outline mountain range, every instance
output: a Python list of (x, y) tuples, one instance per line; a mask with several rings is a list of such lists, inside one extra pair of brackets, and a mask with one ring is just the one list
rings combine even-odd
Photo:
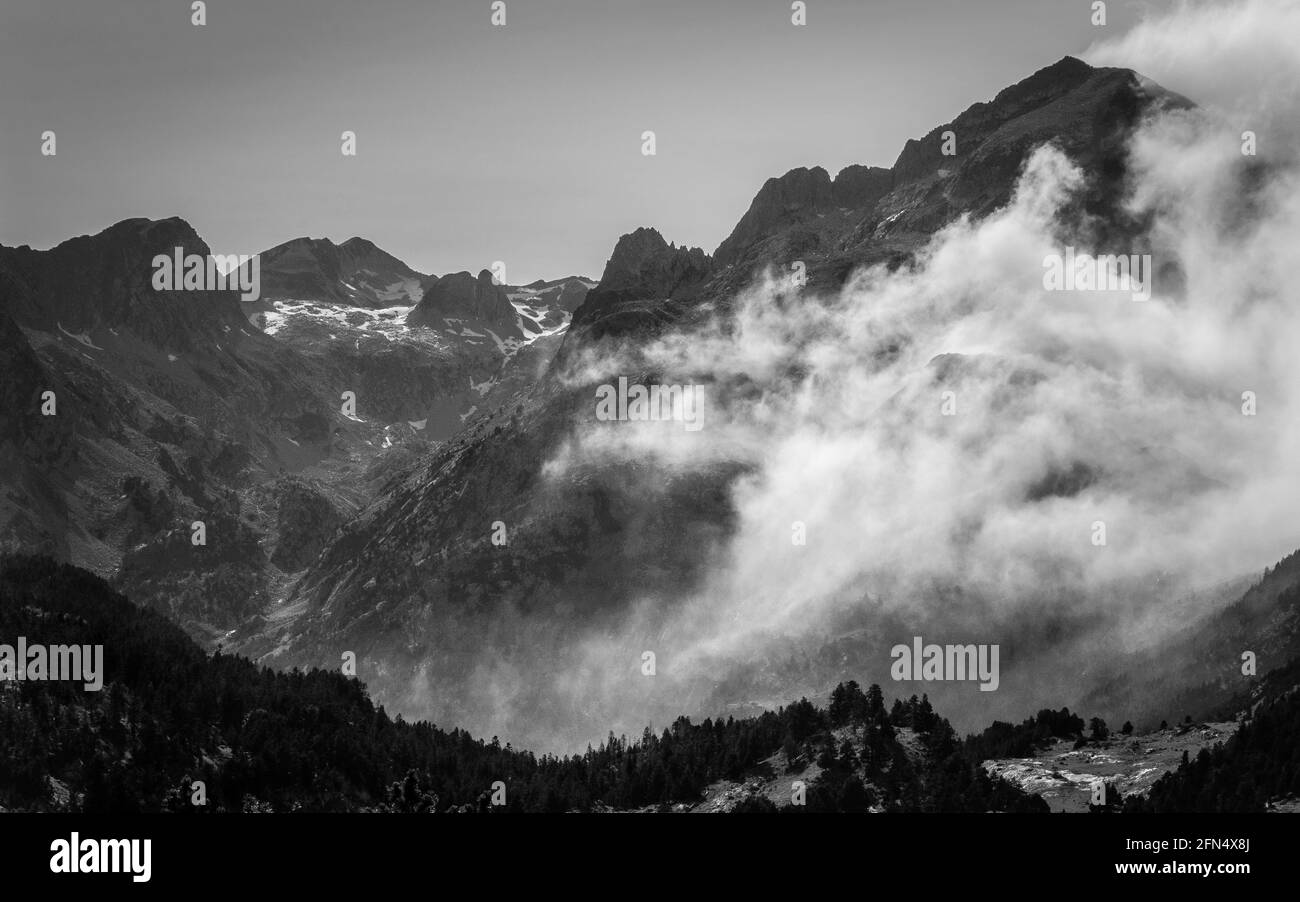
[[(295, 240), (261, 255), (261, 298), (245, 304), (234, 290), (156, 292), (151, 285), (155, 255), (210, 254), (207, 244), (181, 219), (124, 221), (94, 236), (71, 239), (47, 251), (0, 247), (0, 326), (4, 337), (8, 427), (3, 449), (8, 477), (1, 532), (5, 549), (42, 550), (120, 581), (142, 603), (156, 605), (209, 641), (267, 606), (270, 593), (319, 548), (343, 518), (367, 501), (377, 483), (491, 403), (499, 407), (533, 379), (545, 346), (566, 329), (570, 313), (550, 300), (560, 290), (583, 295), (588, 283), (579, 278), (560, 280), (547, 296), (535, 289), (491, 287), (494, 305), (474, 310), (435, 301), (443, 285), (461, 284), (463, 275), (421, 276), (367, 241)], [(206, 546), (193, 546), (191, 525), (201, 520), (212, 539)], [(55, 392), (52, 416), (40, 413), (45, 391)], [(343, 413), (344, 392), (356, 396), (355, 413)]]
[[(549, 675), (573, 658), (585, 637), (624, 632), (623, 622), (639, 596), (682, 597), (703, 579), (713, 562), (701, 551), (722, 544), (735, 525), (732, 495), (748, 474), (743, 462), (723, 460), (685, 472), (651, 459), (630, 464), (593, 455), (557, 474), (552, 462), (564, 456), (591, 415), (592, 390), (613, 373), (591, 374), (583, 362), (615, 349), (638, 348), (716, 316), (764, 269), (785, 271), (802, 262), (809, 290), (837, 290), (856, 269), (876, 264), (905, 269), (938, 230), (961, 217), (979, 217), (1007, 202), (1026, 159), (1043, 142), (1056, 142), (1097, 177), (1077, 210), (1078, 219), (1137, 234), (1141, 223), (1129, 223), (1121, 206), (1124, 138), (1146, 112), (1187, 107), (1188, 102), (1126, 70), (1096, 69), (1068, 57), (905, 146), (892, 169), (849, 167), (832, 180), (821, 168), (797, 169), (765, 183), (736, 227), (713, 254), (668, 243), (655, 229), (641, 228), (618, 239), (599, 281), (579, 307), (550, 368), (528, 391), (521, 407), (481, 419), (435, 451), (404, 479), (395, 480), (343, 528), (287, 595), (284, 614), (233, 635), (234, 647), (276, 666), (323, 664), (340, 649), (352, 649), (373, 668), (368, 682), (392, 703), (437, 719), (530, 738), (542, 711), (542, 742), (569, 742), (596, 730), (627, 700), (576, 703), (544, 678), (520, 679), (519, 672)], [(683, 693), (708, 710), (750, 711), (805, 693), (819, 696), (853, 673), (836, 662), (887, 658), (882, 649), (869, 649), (887, 631), (853, 623), (812, 645), (788, 649), (797, 661), (716, 662), (729, 679), (703, 677)], [(621, 371), (648, 381), (689, 381), (692, 374), (639, 371), (634, 357)], [(636, 646), (622, 648), (629, 661), (651, 646), (657, 629), (651, 617)], [(960, 156), (944, 157), (939, 146), (947, 130), (961, 136)], [(508, 544), (493, 544), (492, 523), (508, 524)], [(1078, 629), (1067, 611), (1054, 629)], [(564, 739), (551, 732), (552, 724), (565, 724)]]
[[(746, 459), (700, 448), (701, 465), (683, 470), (662, 457), (614, 454), (592, 430), (594, 389), (623, 375), (647, 383), (705, 382), (711, 391), (759, 392), (716, 373), (670, 372), (647, 349), (736, 327), (736, 307), (750, 285), (799, 273), (807, 292), (835, 295), (866, 269), (908, 273), (945, 228), (988, 218), (1011, 202), (1032, 155), (1050, 144), (1089, 177), (1062, 215), (1077, 233), (1142, 249), (1152, 241), (1148, 223), (1125, 206), (1129, 138), (1144, 119), (1193, 105), (1128, 69), (1095, 68), (1068, 56), (904, 145), (892, 166), (802, 167), (767, 181), (715, 251), (677, 245), (649, 226), (619, 237), (598, 280), (575, 276), (517, 286), (500, 284), (489, 269), (423, 275), (367, 240), (294, 239), (260, 254), (261, 298), (246, 304), (235, 291), (155, 291), (149, 261), (176, 248), (207, 257), (209, 247), (183, 219), (129, 220), (43, 251), (0, 247), (0, 369), (4, 374), (0, 550), (43, 554), (102, 576), (116, 592), (178, 624), (205, 652), (235, 653), (278, 671), (332, 669), (354, 654), (359, 678), (387, 708), (547, 751), (576, 749), (612, 727), (680, 714), (755, 715), (806, 696), (822, 701), (847, 679), (885, 683), (892, 637), (961, 626), (1011, 638), (1003, 648), (1029, 662), (1053, 661), (1060, 675), (971, 712), (981, 722), (1062, 702), (1151, 722), (1195, 701), (1198, 716), (1247, 704), (1252, 685), (1232, 664), (1242, 646), (1260, 649), (1271, 669), (1297, 657), (1294, 557), (1252, 586), (1250, 576), (1205, 590), (1213, 613), (1162, 639), (1159, 668), (1146, 667), (1150, 648), (1096, 664), (1061, 647), (1098, 627), (1093, 613), (1067, 602), (1032, 625), (958, 585), (937, 585), (906, 619), (868, 595), (813, 635), (768, 638), (781, 653), (716, 654), (685, 675), (648, 683), (639, 667), (739, 528), (736, 499), (757, 475)], [(1035, 500), (1073, 496), (1104, 473), (1066, 460), (1035, 482)], [(967, 708), (966, 687), (931, 687), (936, 706)], [(930, 363), (936, 385), (972, 363), (955, 355)], [(908, 709), (895, 726), (929, 736), (930, 718)], [(898, 350), (886, 341), (861, 353), (884, 361)], [(797, 746), (783, 753), (787, 765), (810, 754)]]

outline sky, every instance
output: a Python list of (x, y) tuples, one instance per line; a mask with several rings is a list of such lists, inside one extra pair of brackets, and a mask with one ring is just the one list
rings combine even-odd
[[(806, 26), (794, 27), (787, 0), (506, 0), (506, 25), (493, 27), (491, 1), (433, 2), (426, 0), (209, 0), (206, 26), (193, 26), (189, 0), (3, 0), (0, 23), (0, 244), (44, 248), (128, 218), (181, 216), (219, 253), (256, 253), (296, 237), (368, 238), (422, 272), (475, 271), (502, 260), (511, 283), (576, 274), (598, 277), (618, 237), (641, 226), (656, 227), (668, 241), (714, 250), (740, 218), (765, 180), (799, 166), (892, 165), (903, 144), (1039, 69), (1131, 28), (1145, 4), (1111, 0), (1105, 28), (1094, 27), (1090, 0), (808, 0)], [(41, 155), (43, 131), (57, 134), (57, 155)], [(341, 154), (343, 131), (356, 132), (356, 156)], [(642, 132), (655, 131), (656, 155), (642, 155)]]

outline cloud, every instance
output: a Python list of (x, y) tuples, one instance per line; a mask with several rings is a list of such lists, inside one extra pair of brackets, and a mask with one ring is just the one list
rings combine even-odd
[(1295, 114), (1300, 108), (1300, 8), (1298, 0), (1239, 0), (1235, 2), (1177, 3), (1171, 10), (1153, 11), (1124, 36), (1098, 43), (1083, 55), (1091, 65), (1128, 67), (1194, 99), (1200, 106), (1217, 108), (1243, 129), (1252, 129), (1272, 137), (1261, 152), (1294, 154), (1300, 123)]

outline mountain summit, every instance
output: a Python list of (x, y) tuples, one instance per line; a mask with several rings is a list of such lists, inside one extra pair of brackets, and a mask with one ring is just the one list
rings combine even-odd
[(951, 121), (938, 126), (921, 138), (908, 140), (891, 168), (848, 166), (833, 179), (820, 167), (794, 169), (779, 178), (769, 179), (715, 255), (721, 275), (706, 293), (712, 298), (734, 293), (763, 266), (804, 262), (811, 288), (836, 289), (852, 270), (869, 263), (900, 263), (925, 243), (935, 231), (963, 214), (981, 218), (1008, 202), (1025, 161), (1037, 147), (1052, 141), (1093, 177), (1086, 200), (1092, 212), (1115, 218), (1125, 171), (1125, 140), (1142, 115), (1154, 109), (1191, 106), (1190, 102), (1127, 69), (1096, 68), (1069, 56), (998, 93), (991, 101), (974, 104)]
[(282, 299), (310, 300), (373, 308), (416, 304), (422, 295), (421, 283), (425, 277), (368, 240), (355, 236), (338, 246), (327, 239), (314, 239), (303, 237), (284, 243), (261, 253), (262, 295), (269, 300)]
[(246, 325), (239, 297), (235, 291), (155, 291), (152, 285), (154, 257), (161, 255), (171, 260), (176, 248), (205, 258), (211, 250), (186, 221), (175, 217), (163, 220), (127, 219), (93, 236), (76, 237), (45, 251), (0, 247), (0, 268), (9, 275), (0, 303), (22, 327), (77, 335), (107, 329), (127, 329), (153, 346), (183, 351), (208, 342)]
[(713, 261), (702, 249), (671, 246), (656, 229), (643, 227), (623, 236), (618, 240), (597, 286), (589, 292), (583, 305), (574, 313), (573, 330), (585, 329), (595, 337), (632, 328), (647, 317), (656, 319), (655, 310), (664, 303), (690, 301), (696, 297), (713, 272)]
[(497, 285), (491, 272), (485, 269), (475, 276), (466, 270), (441, 277), (430, 277), (425, 284), (423, 300), (407, 315), (407, 325), (441, 325), (448, 319), (465, 320), (485, 324), (516, 337), (521, 335), (517, 312), (504, 287)]

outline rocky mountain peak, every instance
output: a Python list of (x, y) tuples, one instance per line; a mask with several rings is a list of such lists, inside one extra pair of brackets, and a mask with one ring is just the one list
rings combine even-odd
[(642, 227), (619, 238), (597, 286), (587, 294), (583, 303), (574, 313), (572, 331), (590, 331), (593, 337), (631, 327), (646, 315), (655, 316), (655, 310), (665, 302), (687, 301), (697, 296), (714, 271), (714, 262), (701, 248), (671, 245), (653, 228)]
[(833, 205), (838, 208), (869, 209), (894, 187), (894, 172), (886, 168), (853, 164), (846, 167), (840, 171), (831, 184), (831, 197)]
[(1080, 60), (1068, 56), (999, 92), (992, 101), (974, 104), (951, 122), (937, 127), (922, 138), (907, 140), (893, 167), (896, 184), (905, 184), (922, 178), (955, 161), (943, 154), (944, 133), (951, 131), (957, 139), (959, 152), (961, 147), (973, 148), (1003, 125), (1031, 111), (1059, 100), (1082, 86), (1100, 71)]
[(382, 307), (397, 304), (419, 302), (419, 285), (423, 276), (367, 239), (354, 236), (339, 246), (328, 239), (301, 237), (262, 252), (260, 259), (263, 297), (270, 299), (296, 299), (368, 307)]
[(702, 249), (672, 246), (653, 228), (642, 227), (620, 237), (606, 266), (596, 290), (641, 291), (668, 297), (685, 282), (705, 272), (710, 268), (711, 262)]
[(826, 170), (819, 167), (793, 169), (779, 178), (769, 178), (756, 195), (749, 209), (738, 223), (731, 234), (717, 249), (715, 258), (720, 265), (728, 265), (737, 259), (742, 251), (783, 225), (834, 206), (832, 181)]
[(833, 289), (858, 265), (899, 262), (957, 215), (984, 216), (1009, 200), (1025, 160), (1038, 146), (1052, 142), (1094, 176), (1088, 202), (1093, 206), (1115, 205), (1123, 178), (1125, 140), (1144, 110), (1152, 106), (1191, 104), (1126, 69), (1096, 68), (1069, 56), (1000, 91), (992, 100), (974, 104), (951, 121), (906, 142), (892, 168), (850, 165), (831, 181), (820, 167), (795, 169), (766, 182), (732, 232), (714, 254), (720, 273), (709, 295), (734, 294), (761, 266), (803, 261), (813, 287)]
[(425, 281), (423, 299), (408, 313), (406, 321), (408, 325), (428, 325), (440, 327), (445, 319), (473, 320), (490, 325), (496, 330), (503, 330), (512, 336), (519, 337), (518, 315), (504, 287), (495, 283), (492, 273), (484, 268), (476, 276), (467, 271), (457, 272), (440, 277), (430, 277)]
[(794, 168), (779, 178), (771, 178), (764, 184), (731, 234), (718, 248), (714, 258), (720, 266), (725, 266), (738, 261), (748, 249), (791, 226), (832, 210), (848, 209), (852, 210), (869, 209), (895, 186), (894, 173), (889, 169), (854, 164), (846, 167), (832, 180), (823, 167)]
[(353, 236), (340, 245), (340, 249), (354, 254), (363, 255), (378, 252), (382, 252), (372, 241), (358, 236)]
[(158, 291), (153, 288), (154, 259), (160, 255), (172, 260), (178, 247), (183, 255), (209, 256), (210, 247), (185, 220), (175, 217), (162, 220), (126, 219), (95, 235), (76, 237), (43, 252), (29, 247), (0, 248), (0, 267), (8, 272), (5, 295), (0, 302), (21, 326), (51, 332), (60, 330), (82, 333), (102, 328), (126, 328), (155, 345), (185, 350), (200, 336), (214, 336), (245, 323), (237, 291), (180, 290)]

